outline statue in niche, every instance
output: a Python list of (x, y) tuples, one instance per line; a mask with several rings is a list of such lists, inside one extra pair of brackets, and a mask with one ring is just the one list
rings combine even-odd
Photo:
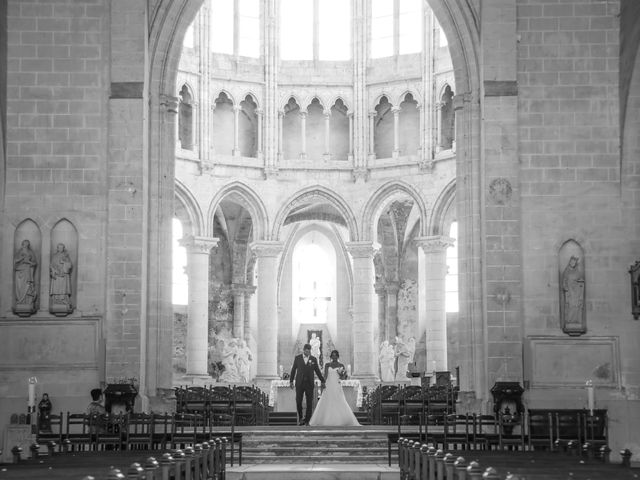
[(74, 265), (64, 244), (60, 243), (57, 246), (56, 252), (52, 255), (50, 263), (50, 312), (56, 315), (61, 316), (67, 315), (73, 311), (72, 300), (72, 284), (71, 273)]
[(395, 354), (394, 347), (385, 339), (380, 346), (379, 353), (379, 357), (381, 380), (384, 382), (393, 382), (395, 374)]
[(310, 346), (311, 344), (311, 355), (315, 357), (322, 366), (323, 362), (321, 351), (321, 341), (318, 337), (316, 332), (312, 332), (309, 341)]
[(250, 382), (250, 371), (252, 360), (252, 353), (245, 340), (239, 340), (238, 342), (239, 344), (236, 356), (237, 367), (238, 373), (243, 382), (248, 383)]
[(407, 374), (409, 362), (413, 360), (413, 353), (412, 353), (409, 345), (400, 337), (396, 337), (395, 354), (397, 358), (397, 368), (395, 376), (396, 381), (400, 380), (404, 380), (407, 378)]
[(570, 335), (579, 335), (585, 333), (586, 327), (584, 323), (585, 305), (585, 281), (584, 272), (578, 256), (572, 255), (569, 260), (561, 276), (561, 323), (564, 332)]
[(21, 242), (21, 246), (16, 253), (14, 259), (14, 278), (15, 300), (15, 313), (21, 316), (29, 316), (37, 310), (37, 291), (35, 283), (35, 273), (38, 263), (36, 255), (31, 248), (30, 241), (26, 239)]

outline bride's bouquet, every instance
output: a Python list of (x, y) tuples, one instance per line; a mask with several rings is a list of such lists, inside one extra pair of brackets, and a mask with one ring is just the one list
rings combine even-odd
[(338, 369), (337, 370), (340, 380), (347, 380), (348, 378), (347, 372), (346, 371), (344, 367), (343, 366)]

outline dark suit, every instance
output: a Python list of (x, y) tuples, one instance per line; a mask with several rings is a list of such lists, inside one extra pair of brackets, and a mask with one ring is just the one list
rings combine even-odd
[(303, 395), (306, 395), (306, 414), (304, 420), (307, 424), (312, 416), (314, 383), (314, 372), (323, 384), (325, 380), (319, 368), (317, 359), (313, 356), (309, 356), (306, 365), (302, 353), (295, 357), (290, 375), (290, 382), (295, 383), (296, 393), (296, 404), (299, 422), (302, 420), (302, 403)]

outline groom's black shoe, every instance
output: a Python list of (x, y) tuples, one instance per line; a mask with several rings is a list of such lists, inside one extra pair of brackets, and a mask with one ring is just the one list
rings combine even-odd
[(305, 425), (305, 421), (301, 419), (298, 422), (298, 426), (303, 426)]

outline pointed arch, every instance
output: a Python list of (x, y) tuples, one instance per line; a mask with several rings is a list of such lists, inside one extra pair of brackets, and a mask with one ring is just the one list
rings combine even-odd
[(213, 237), (213, 229), (215, 216), (219, 206), (223, 200), (230, 200), (241, 205), (248, 211), (252, 218), (255, 240), (270, 240), (264, 236), (268, 233), (268, 216), (267, 211), (260, 197), (247, 185), (239, 181), (235, 181), (221, 188), (213, 198), (210, 204), (207, 214), (207, 219), (206, 234)]
[(181, 220), (186, 235), (190, 229), (190, 235), (203, 236), (204, 234), (204, 227), (205, 223), (200, 206), (192, 193), (181, 181), (176, 178), (175, 181), (175, 198), (184, 211), (184, 216), (180, 212), (176, 212), (176, 216)]
[(298, 207), (305, 204), (327, 203), (334, 207), (341, 215), (344, 220), (349, 233), (350, 241), (358, 241), (358, 229), (355, 215), (345, 200), (335, 192), (323, 186), (311, 186), (295, 194), (282, 204), (284, 205), (275, 216), (272, 233), (272, 240), (279, 240), (281, 230), (289, 214)]
[(402, 181), (392, 181), (381, 186), (371, 197), (367, 203), (363, 212), (361, 239), (366, 240), (376, 241), (375, 230), (377, 223), (376, 221), (385, 205), (386, 205), (394, 198), (400, 196), (409, 196), (415, 203), (420, 213), (420, 234), (423, 235), (427, 224), (427, 206), (417, 190), (411, 185)]
[(448, 235), (449, 230), (448, 225), (451, 221), (450, 212), (455, 200), (456, 183), (455, 179), (447, 184), (441, 191), (432, 208), (426, 230), (428, 235)]

